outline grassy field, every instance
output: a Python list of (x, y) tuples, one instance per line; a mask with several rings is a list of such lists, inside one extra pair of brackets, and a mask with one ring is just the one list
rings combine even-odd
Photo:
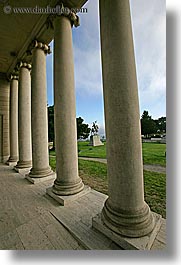
[[(166, 144), (152, 143), (143, 143), (143, 147), (142, 145), (143, 151), (143, 160), (144, 164), (154, 164), (164, 166), (166, 166), (166, 159), (165, 154), (166, 148)], [(83, 157), (102, 158), (106, 158), (106, 143), (104, 143), (104, 146), (93, 147), (88, 145), (90, 143), (88, 142), (78, 142), (79, 157)]]
[(162, 166), (166, 166), (166, 158), (165, 154), (166, 150), (166, 144), (152, 143), (143, 143), (142, 146), (143, 156), (143, 160), (144, 164), (157, 164)]
[[(166, 216), (166, 175), (164, 174), (156, 173), (152, 172), (144, 171), (145, 194), (145, 198), (146, 202), (147, 202), (152, 210), (160, 214), (165, 218)], [(84, 184), (88, 185), (94, 189), (103, 193), (105, 194), (109, 193), (108, 192), (107, 167), (106, 164), (90, 161), (79, 160), (79, 174), (83, 180)], [(55, 158), (51, 157), (50, 158), (50, 163), (51, 167), (55, 170), (56, 166)]]
[(92, 147), (94, 146), (89, 146), (89, 142), (78, 142), (78, 148), (79, 156), (81, 157), (85, 157), (102, 158), (106, 158), (106, 144), (105, 142), (103, 146)]

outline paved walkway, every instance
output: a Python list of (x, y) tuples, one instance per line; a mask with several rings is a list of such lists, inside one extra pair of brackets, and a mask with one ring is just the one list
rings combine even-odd
[[(162, 166), (158, 165), (152, 165), (144, 164), (144, 170), (155, 172), (159, 173), (163, 173), (166, 174), (166, 168)], [(95, 158), (83, 157), (79, 157), (79, 159), (91, 161), (97, 161), (95, 162), (105, 163), (105, 164), (107, 163), (107, 159), (99, 158)]]
[[(0, 164), (0, 249), (5, 249), (48, 250), (60, 249), (79, 250), (89, 249), (106, 250), (121, 250), (121, 248), (105, 236), (94, 229), (92, 229), (92, 217), (100, 213), (107, 196), (92, 189), (88, 194), (66, 206), (61, 206), (46, 194), (46, 188), (52, 186), (52, 181), (47, 181), (34, 185), (30, 183), (21, 175), (8, 166)], [(165, 219), (162, 219), (162, 225), (158, 234), (152, 246), (152, 249), (164, 249), (166, 244), (166, 240), (165, 236), (166, 232), (166, 223)]]

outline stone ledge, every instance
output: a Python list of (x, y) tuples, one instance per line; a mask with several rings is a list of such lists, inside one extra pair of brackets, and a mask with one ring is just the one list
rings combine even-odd
[(25, 178), (30, 182), (34, 184), (36, 184), (47, 181), (51, 180), (55, 180), (56, 176), (56, 174), (57, 173), (53, 172), (48, 176), (39, 178), (33, 178), (28, 175), (30, 174), (25, 175)]
[(122, 236), (117, 234), (111, 230), (103, 223), (99, 214), (92, 219), (92, 226), (97, 230), (102, 233), (124, 249), (127, 250), (150, 250), (155, 239), (160, 229), (162, 221), (162, 219), (161, 215), (157, 214), (153, 212), (153, 213), (155, 220), (155, 226), (152, 232), (145, 236), (138, 238), (131, 238)]
[(59, 195), (55, 194), (52, 190), (52, 187), (51, 187), (47, 189), (46, 188), (46, 193), (51, 197), (57, 201), (59, 203), (64, 206), (70, 203), (71, 202), (76, 200), (85, 195), (91, 191), (91, 188), (88, 186), (84, 186), (84, 189), (80, 192), (76, 194), (72, 195), (65, 196), (61, 195)]

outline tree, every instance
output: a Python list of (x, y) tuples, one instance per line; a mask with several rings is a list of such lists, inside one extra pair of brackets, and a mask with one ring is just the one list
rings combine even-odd
[(166, 133), (166, 117), (161, 117), (156, 120), (155, 121), (157, 128), (157, 132), (164, 133)]
[[(48, 109), (48, 140), (49, 142), (53, 142), (53, 148), (55, 148), (55, 142), (54, 137), (55, 139), (54, 126), (54, 106), (49, 106)], [(84, 139), (88, 138), (91, 129), (90, 129), (88, 124), (84, 124), (83, 122), (84, 120), (80, 117), (76, 119), (77, 123), (77, 139), (83, 138)]]
[(91, 129), (90, 129), (88, 124), (83, 123), (84, 121), (85, 120), (80, 117), (76, 119), (77, 123), (77, 139), (81, 139), (81, 138), (83, 139), (87, 139), (90, 133)]
[(141, 131), (142, 135), (144, 135), (148, 138), (150, 134), (153, 134), (157, 132), (157, 129), (155, 121), (153, 120), (151, 116), (150, 117), (148, 111), (144, 110), (144, 111), (141, 117)]
[(55, 149), (55, 139), (54, 141), (55, 136), (54, 131), (54, 106), (49, 106), (48, 109), (48, 140), (49, 142), (53, 142), (53, 149)]
[(48, 109), (48, 138), (49, 142), (53, 142), (54, 140), (54, 106), (49, 106)]

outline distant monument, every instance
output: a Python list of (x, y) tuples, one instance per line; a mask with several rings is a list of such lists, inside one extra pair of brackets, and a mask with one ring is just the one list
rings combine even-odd
[(100, 137), (98, 134), (99, 126), (98, 128), (97, 121), (95, 121), (95, 123), (94, 121), (91, 129), (90, 144), (92, 146), (100, 146), (105, 145), (101, 142)]

